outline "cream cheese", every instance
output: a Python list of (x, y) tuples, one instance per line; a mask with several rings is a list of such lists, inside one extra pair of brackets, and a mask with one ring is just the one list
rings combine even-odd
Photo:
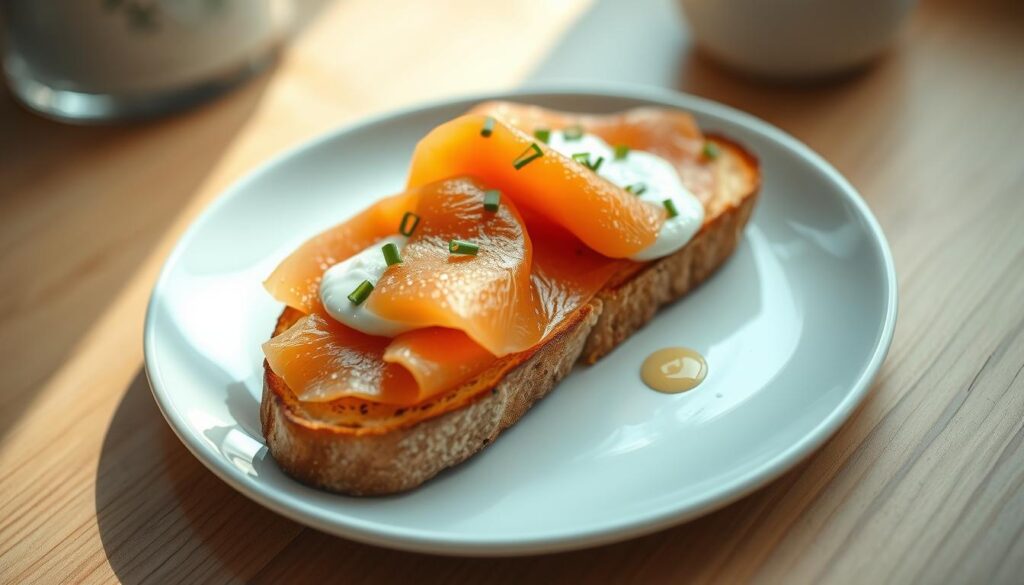
[(567, 139), (564, 132), (551, 132), (548, 147), (568, 157), (580, 153), (587, 153), (593, 163), (601, 156), (605, 159), (595, 172), (609, 181), (623, 188), (633, 185), (643, 185), (645, 189), (639, 197), (653, 205), (662, 206), (665, 199), (672, 200), (678, 212), (677, 216), (666, 219), (654, 243), (630, 257), (634, 260), (645, 261), (666, 256), (682, 248), (697, 232), (703, 223), (704, 211), (703, 205), (683, 184), (676, 169), (665, 159), (648, 152), (631, 150), (623, 158), (616, 160), (614, 149), (599, 137), (587, 133), (574, 140)]
[(388, 267), (381, 249), (386, 243), (393, 243), (401, 249), (408, 238), (398, 235), (394, 235), (383, 239), (351, 257), (331, 267), (324, 273), (320, 287), (320, 299), (327, 313), (337, 321), (359, 331), (372, 335), (392, 337), (415, 328), (402, 323), (384, 318), (371, 310), (366, 301), (357, 305), (348, 299), (348, 295), (361, 283), (366, 280), (375, 285)]

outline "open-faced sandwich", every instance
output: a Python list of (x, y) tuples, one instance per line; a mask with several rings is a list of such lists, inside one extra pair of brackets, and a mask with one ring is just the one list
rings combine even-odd
[(266, 358), (261, 421), (271, 454), (288, 475), (327, 490), (363, 495), (391, 493), (411, 489), (484, 448), (567, 375), (577, 360), (594, 363), (653, 317), (660, 306), (677, 299), (710, 275), (735, 249), (754, 204), (760, 178), (755, 158), (725, 137), (703, 134), (689, 114), (667, 109), (640, 108), (613, 115), (576, 115), (505, 102), (481, 104), (467, 114), (435, 128), (416, 147), (405, 191), (378, 201), (354, 217), (310, 239), (281, 263), (264, 285), (285, 307), (264, 350)]

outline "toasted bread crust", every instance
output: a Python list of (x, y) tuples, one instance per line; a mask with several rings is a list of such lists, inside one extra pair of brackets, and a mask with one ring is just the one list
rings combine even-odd
[[(420, 485), (444, 469), (462, 462), (494, 440), (501, 431), (518, 421), (535, 402), (550, 392), (578, 360), (594, 363), (650, 320), (660, 307), (683, 296), (710, 276), (734, 252), (757, 199), (757, 161), (739, 146), (724, 138), (714, 137), (735, 155), (737, 163), (754, 170), (749, 190), (738, 194), (735, 201), (716, 202), (721, 209), (684, 248), (672, 255), (650, 263), (599, 293), (589, 304), (580, 308), (564, 327), (528, 357), (522, 357), (495, 383), (468, 382), (476, 387), (472, 399), (438, 415), (384, 432), (361, 432), (313, 419), (295, 406), (296, 400), (285, 382), (265, 364), (264, 389), (261, 405), (261, 420), (268, 447), (280, 467), (295, 479), (327, 490), (354, 495), (378, 495), (404, 491)], [(286, 310), (274, 331), (275, 336), (293, 323)]]

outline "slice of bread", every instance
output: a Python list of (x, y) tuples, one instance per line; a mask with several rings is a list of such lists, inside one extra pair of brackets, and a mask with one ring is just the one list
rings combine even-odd
[[(635, 266), (617, 277), (592, 300), (564, 321), (544, 344), (527, 351), (499, 359), (494, 367), (452, 391), (414, 407), (398, 408), (347, 400), (327, 404), (300, 402), (285, 382), (264, 363), (265, 374), (261, 411), (262, 429), (271, 453), (283, 471), (300, 481), (324, 489), (354, 495), (378, 495), (404, 491), (420, 485), (444, 469), (464, 461), (496, 439), (500, 432), (520, 419), (535, 402), (551, 391), (579, 360), (594, 363), (654, 317), (658, 308), (683, 296), (713, 273), (734, 252), (754, 206), (760, 182), (757, 160), (737, 144), (724, 137), (710, 135), (722, 153), (713, 163), (717, 189), (705, 204), (706, 216), (702, 229), (683, 249), (667, 257)], [(279, 318), (273, 334), (282, 333), (303, 315), (287, 308)]]

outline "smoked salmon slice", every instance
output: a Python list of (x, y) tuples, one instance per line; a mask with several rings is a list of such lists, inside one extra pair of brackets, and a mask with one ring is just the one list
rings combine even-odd
[(319, 296), (320, 282), (325, 271), (332, 266), (352, 256), (387, 236), (395, 234), (405, 212), (414, 207), (418, 191), (413, 190), (384, 198), (350, 219), (308, 240), (286, 258), (263, 283), (267, 291), (277, 300), (306, 314), (322, 309)]
[[(415, 398), (411, 403), (416, 403), (455, 387), (485, 370), (496, 361), (496, 357), (459, 330), (434, 327), (407, 332), (394, 338), (384, 351), (382, 358), (390, 366), (407, 370), (414, 380)], [(409, 390), (388, 386), (382, 386), (385, 402), (393, 404), (410, 404), (406, 399), (409, 395)], [(386, 399), (394, 395), (399, 401)]]
[(497, 359), (460, 331), (435, 327), (417, 330), (400, 335), (393, 339), (365, 334), (348, 327), (321, 313), (313, 313), (302, 317), (286, 331), (262, 344), (270, 368), (287, 383), (301, 402), (327, 402), (348, 398), (401, 406), (412, 405), (459, 384), (489, 367)]
[(706, 140), (692, 115), (684, 112), (662, 108), (640, 107), (613, 114), (582, 114), (562, 112), (537, 106), (505, 101), (482, 102), (469, 113), (494, 117), (530, 135), (539, 130), (561, 130), (574, 127), (599, 137), (610, 145), (623, 145), (657, 155), (673, 164), (687, 188), (706, 206), (714, 200), (715, 179), (712, 167), (702, 153)]
[(264, 343), (263, 350), (270, 368), (284, 379), (302, 401), (325, 402), (344, 397), (355, 397), (398, 404), (410, 404), (420, 399), (417, 386), (408, 369), (383, 361), (384, 352), (392, 341), (388, 338), (368, 335), (350, 328), (318, 311), (301, 318), (288, 330)]
[[(377, 283), (367, 302), (368, 308), (382, 317), (418, 328), (437, 326), (461, 330), (496, 357), (525, 350), (540, 342), (546, 326), (544, 313), (530, 277), (533, 261), (532, 243), (522, 219), (511, 200), (501, 201), (495, 211), (484, 208), (485, 187), (472, 179), (451, 179), (419, 191), (416, 212), (421, 222), (402, 249), (402, 263), (389, 267)], [(476, 255), (453, 255), (448, 248), (451, 240), (463, 240), (478, 247)]]
[(514, 127), (492, 117), (471, 113), (440, 125), (419, 142), (414, 152), (407, 186), (415, 187), (449, 177), (469, 175), (480, 177), (515, 201), (521, 210), (535, 213), (567, 230), (596, 251), (611, 258), (627, 258), (653, 243), (666, 217), (664, 208), (638, 198), (579, 163), (549, 148), (542, 142)]

